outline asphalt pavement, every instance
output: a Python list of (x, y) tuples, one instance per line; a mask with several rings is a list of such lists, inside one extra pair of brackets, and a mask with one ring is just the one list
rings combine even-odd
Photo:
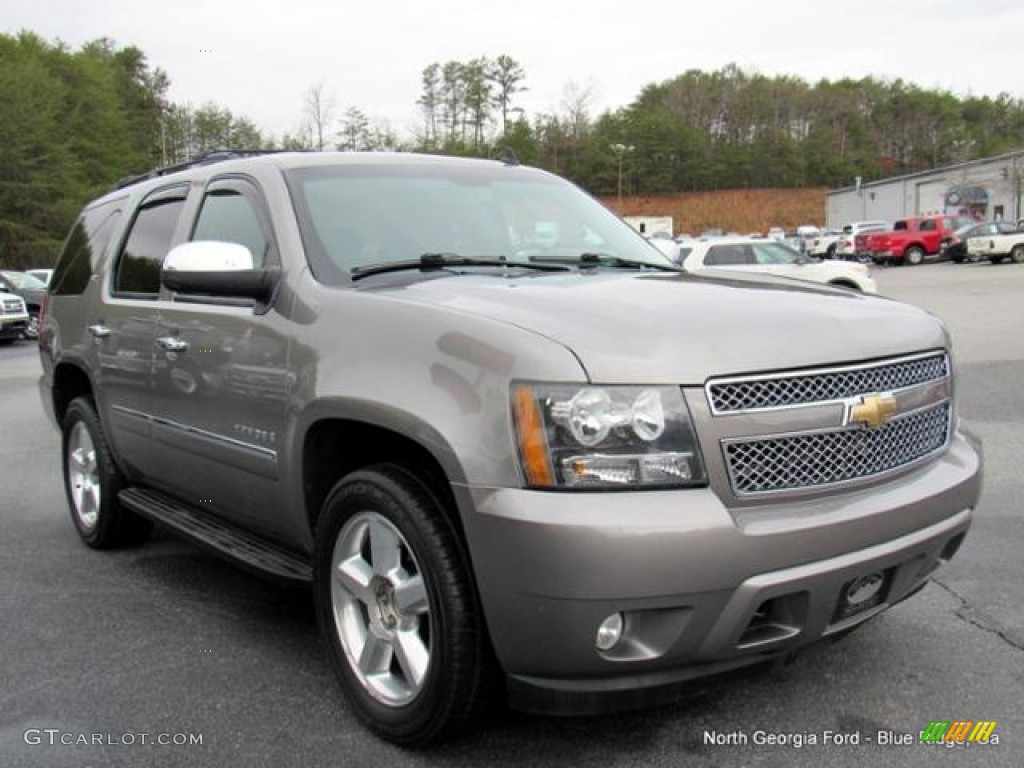
[[(679, 704), (638, 713), (587, 719), (542, 718), (503, 712), (477, 731), (450, 745), (424, 752), (405, 751), (380, 741), (363, 729), (348, 712), (319, 642), (309, 592), (279, 588), (159, 531), (143, 548), (97, 553), (80, 544), (70, 522), (61, 484), (58, 433), (47, 423), (38, 401), (36, 349), (26, 343), (0, 348), (0, 680), (0, 766), (304, 766), (797, 766), (1024, 766), (1024, 719), (1019, 702), (1024, 685), (1024, 527), (1020, 457), (1024, 454), (1024, 265), (938, 264), (874, 270), (882, 294), (920, 304), (945, 320), (954, 339), (960, 413), (985, 444), (986, 479), (973, 527), (958, 555), (924, 591), (835, 644), (816, 645), (785, 665), (758, 668), (695, 683)], [(922, 745), (917, 734), (933, 720), (996, 720), (993, 743), (951, 747)]]

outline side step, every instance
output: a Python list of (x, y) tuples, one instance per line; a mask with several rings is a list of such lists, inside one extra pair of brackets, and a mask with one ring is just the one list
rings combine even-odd
[(197, 510), (159, 491), (138, 487), (131, 487), (120, 492), (118, 499), (128, 510), (167, 526), (186, 538), (208, 549), (258, 573), (294, 585), (308, 584), (312, 582), (312, 567), (310, 563), (253, 534), (201, 510)]

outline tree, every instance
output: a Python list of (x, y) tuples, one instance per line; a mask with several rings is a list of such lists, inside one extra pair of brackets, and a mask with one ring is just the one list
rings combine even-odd
[(334, 105), (333, 98), (324, 92), (324, 83), (320, 82), (309, 89), (306, 95), (304, 110), (306, 128), (310, 135), (312, 147), (318, 151), (323, 151), (327, 137), (330, 131), (330, 125), (333, 117)]
[(462, 90), (465, 103), (465, 120), (472, 133), (471, 139), (474, 150), (481, 151), (487, 126), (490, 121), (493, 104), (492, 84), (489, 78), (489, 65), (487, 59), (479, 58), (471, 61), (460, 69), (464, 84)]
[(494, 101), (500, 111), (501, 121), (501, 133), (508, 133), (508, 117), (511, 109), (512, 99), (515, 94), (528, 90), (520, 84), (526, 79), (525, 71), (519, 63), (503, 53), (488, 67), (487, 77), (494, 85)]
[(466, 85), (463, 76), (464, 65), (456, 61), (448, 61), (441, 68), (441, 81), (440, 86), (442, 117), (445, 128), (445, 134), (443, 138), (443, 144), (448, 147), (453, 147), (458, 144), (464, 144), (465, 136), (465, 95)]
[(421, 80), (423, 89), (417, 103), (423, 111), (424, 119), (424, 132), (422, 138), (422, 142), (425, 147), (433, 147), (438, 142), (438, 121), (443, 102), (443, 96), (441, 84), (441, 68), (439, 63), (432, 63), (422, 71)]
[(172, 164), (188, 162), (216, 150), (231, 149), (267, 149), (271, 144), (248, 118), (234, 116), (229, 110), (209, 101), (197, 109), (188, 104), (172, 106), (166, 115), (164, 135), (168, 158)]
[(49, 264), (67, 223), (69, 205), (63, 199), (69, 190), (81, 190), (74, 178), (75, 167), (66, 143), (55, 139), (61, 134), (61, 105), (67, 93), (60, 80), (48, 67), (45, 60), (47, 52), (41, 40), (30, 34), (17, 39), (0, 36), (0, 104), (5, 105), (0, 111), (0, 254), (4, 266), (14, 268)]
[(357, 151), (369, 149), (370, 139), (370, 122), (368, 117), (356, 107), (350, 107), (344, 114), (341, 124), (341, 129), (337, 135), (339, 139), (336, 146), (338, 150)]
[[(451, 61), (431, 64), (421, 72), (422, 91), (416, 102), (424, 116), (424, 128), (418, 139), (419, 148), (424, 151), (442, 151), (453, 154), (487, 154), (493, 140), (493, 125), (500, 119), (500, 133), (507, 133), (510, 114), (515, 111), (511, 104), (513, 95), (526, 89), (519, 84), (526, 78), (522, 67), (511, 57), (502, 54), (495, 62), (481, 56), (468, 62)], [(500, 118), (495, 117), (495, 109), (500, 110)]]

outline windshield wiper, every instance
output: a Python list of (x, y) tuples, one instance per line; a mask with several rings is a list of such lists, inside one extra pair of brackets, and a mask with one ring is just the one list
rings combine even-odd
[(576, 257), (554, 256), (539, 254), (531, 257), (531, 261), (545, 263), (557, 263), (569, 265), (578, 265), (586, 267), (598, 266), (622, 269), (653, 269), (662, 271), (679, 272), (683, 271), (679, 266), (671, 264), (659, 264), (640, 260), (623, 258), (609, 254), (593, 252), (585, 252)]
[(356, 267), (351, 270), (352, 279), (355, 280), (372, 275), (407, 270), (436, 270), (462, 266), (510, 268), (521, 268), (545, 271), (565, 271), (569, 267), (558, 264), (539, 264), (527, 262), (509, 261), (503, 256), (486, 258), (462, 256), (454, 253), (439, 252), (441, 253), (424, 253), (417, 259), (381, 263)]

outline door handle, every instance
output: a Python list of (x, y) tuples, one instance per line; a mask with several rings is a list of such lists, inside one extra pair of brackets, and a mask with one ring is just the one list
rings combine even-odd
[(111, 335), (111, 329), (108, 327), (101, 324), (93, 324), (88, 327), (89, 334), (98, 339), (107, 337)]
[(175, 352), (185, 351), (189, 346), (187, 341), (177, 336), (166, 336), (157, 338), (157, 342), (164, 350)]

